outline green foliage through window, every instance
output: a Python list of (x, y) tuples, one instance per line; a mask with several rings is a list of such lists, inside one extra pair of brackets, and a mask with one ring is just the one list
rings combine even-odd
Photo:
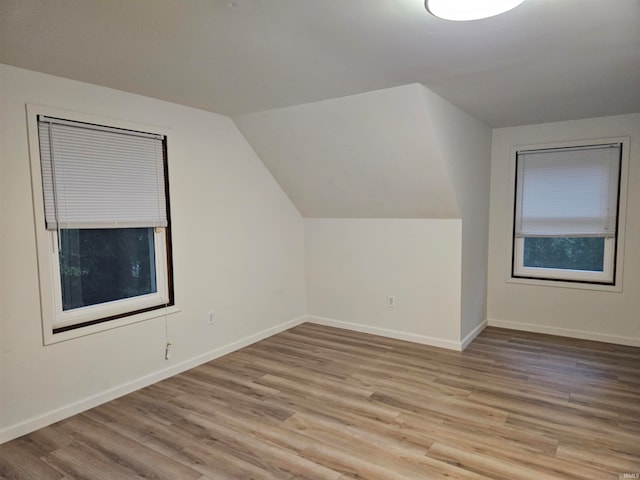
[(525, 237), (524, 242), (524, 257), (523, 266), (531, 267), (593, 271), (603, 271), (605, 237)]
[(120, 228), (118, 229), (63, 229), (60, 233), (60, 269), (63, 305), (63, 311), (156, 292), (156, 280), (154, 250), (154, 228)]

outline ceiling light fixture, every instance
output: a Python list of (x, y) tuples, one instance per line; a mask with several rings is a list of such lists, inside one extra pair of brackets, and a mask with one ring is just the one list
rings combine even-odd
[(525, 0), (425, 0), (425, 6), (428, 12), (435, 16), (448, 20), (459, 21), (465, 21), (485, 18), (501, 14), (510, 10), (521, 4)]

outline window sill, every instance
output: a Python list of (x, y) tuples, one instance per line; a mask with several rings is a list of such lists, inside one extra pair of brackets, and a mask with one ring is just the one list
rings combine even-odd
[(623, 293), (622, 284), (611, 285), (592, 283), (577, 281), (554, 280), (518, 277), (513, 277), (509, 276), (506, 280), (507, 283), (526, 285), (548, 287), (598, 291), (617, 293)]
[(166, 317), (173, 314), (180, 312), (179, 308), (174, 306), (167, 307), (127, 316), (117, 319), (105, 322), (78, 328), (58, 333), (53, 334), (51, 329), (47, 328), (43, 336), (44, 345), (49, 345), (97, 333), (156, 318)]

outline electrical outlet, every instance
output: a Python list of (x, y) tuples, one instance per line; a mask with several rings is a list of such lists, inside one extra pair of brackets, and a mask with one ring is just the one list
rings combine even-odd
[(387, 298), (387, 307), (390, 308), (395, 308), (396, 306), (396, 297), (391, 295), (388, 295)]
[(208, 323), (209, 326), (214, 325), (216, 321), (215, 319), (214, 312), (209, 310), (207, 319)]

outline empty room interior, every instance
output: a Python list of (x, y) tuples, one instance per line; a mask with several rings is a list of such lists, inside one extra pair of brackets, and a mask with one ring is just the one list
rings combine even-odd
[(640, 3), (636, 0), (518, 0), (471, 2), (471, 9), (443, 0), (0, 0), (0, 479), (398, 479), (640, 479)]

